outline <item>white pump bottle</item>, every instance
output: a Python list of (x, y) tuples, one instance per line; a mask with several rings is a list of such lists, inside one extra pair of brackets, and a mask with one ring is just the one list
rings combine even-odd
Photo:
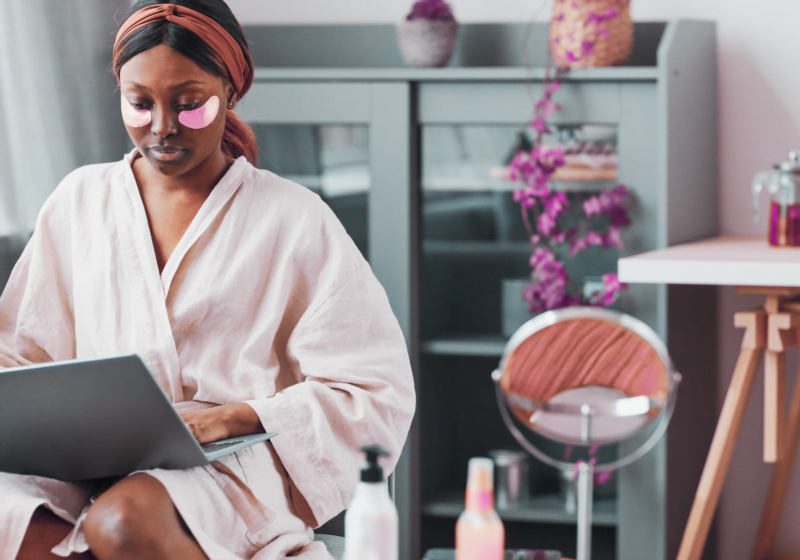
[(383, 475), (383, 469), (378, 463), (378, 457), (390, 455), (380, 446), (368, 446), (362, 448), (366, 455), (367, 461), (361, 471), (361, 480), (357, 486), (354, 497), (347, 510), (345, 517), (345, 546), (343, 560), (398, 560), (398, 513), (388, 491), (388, 484)]

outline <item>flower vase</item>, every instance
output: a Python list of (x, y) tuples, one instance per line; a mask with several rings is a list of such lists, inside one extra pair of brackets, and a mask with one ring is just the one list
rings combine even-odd
[(456, 21), (450, 20), (411, 19), (402, 21), (397, 27), (398, 43), (403, 60), (408, 65), (416, 67), (443, 67), (448, 63), (454, 51), (457, 34), (458, 25)]

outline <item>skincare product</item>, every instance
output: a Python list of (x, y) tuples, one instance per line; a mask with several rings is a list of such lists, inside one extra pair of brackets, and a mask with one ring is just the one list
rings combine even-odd
[(456, 560), (503, 560), (504, 550), (504, 526), (494, 508), (493, 483), (493, 461), (488, 458), (473, 458), (469, 460), (466, 496), (466, 508), (457, 521), (456, 530)]
[(375, 445), (361, 448), (366, 455), (366, 462), (361, 471), (361, 478), (354, 495), (345, 515), (345, 547), (343, 560), (398, 560), (398, 515), (394, 503), (389, 495), (387, 482), (384, 478), (383, 470), (377, 458), (390, 455), (380, 446)]

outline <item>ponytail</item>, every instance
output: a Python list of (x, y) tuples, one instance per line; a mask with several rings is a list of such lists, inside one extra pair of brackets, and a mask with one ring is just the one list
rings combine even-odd
[(240, 119), (232, 110), (228, 110), (226, 114), (225, 126), (221, 146), (222, 152), (226, 155), (234, 159), (244, 155), (252, 165), (257, 166), (258, 160), (258, 148), (255, 136), (249, 125)]

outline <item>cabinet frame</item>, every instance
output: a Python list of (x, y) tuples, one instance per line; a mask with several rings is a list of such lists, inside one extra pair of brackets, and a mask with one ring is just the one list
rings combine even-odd
[[(462, 52), (456, 58), (461, 67), (437, 69), (400, 68), (386, 35), (395, 31), (388, 26), (337, 26), (245, 29), (248, 37), (265, 30), (255, 44), (304, 44), (308, 59), (292, 53), (290, 66), (276, 62), (278, 49), (266, 49), (256, 71), (254, 87), (238, 108), (245, 121), (274, 124), (360, 124), (369, 126), (371, 185), (368, 204), (370, 264), (386, 291), (407, 340), (418, 391), (424, 390), (420, 354), (441, 347), (419, 339), (420, 205), (420, 126), (439, 124), (524, 124), (532, 114), (532, 106), (546, 72), (503, 62), (507, 52), (498, 54), (495, 66), (469, 67), (470, 47), (471, 37), (521, 37), (525, 26), (462, 25)], [(574, 70), (565, 76), (555, 100), (565, 107), (552, 118), (554, 122), (590, 122), (617, 126), (620, 182), (633, 187), (637, 198), (623, 256), (714, 235), (718, 232), (717, 171), (716, 29), (713, 22), (677, 20), (662, 24), (636, 24), (636, 47), (653, 51), (632, 56), (641, 66)], [(652, 452), (620, 473), (618, 492), (617, 560), (662, 559), (675, 556), (716, 421), (716, 305), (712, 287), (630, 286), (623, 307), (650, 325), (666, 342), (684, 380), (670, 433)], [(416, 418), (396, 474), (402, 560), (420, 559), (421, 493), (420, 422)], [(350, 67), (341, 67), (332, 52), (338, 40), (349, 45), (345, 50), (359, 60)], [(375, 41), (375, 53), (352, 50), (361, 35)], [(385, 55), (390, 64), (377, 64), (372, 60)], [(546, 26), (539, 26), (532, 35), (546, 34)], [(315, 63), (315, 50), (325, 54)]]

